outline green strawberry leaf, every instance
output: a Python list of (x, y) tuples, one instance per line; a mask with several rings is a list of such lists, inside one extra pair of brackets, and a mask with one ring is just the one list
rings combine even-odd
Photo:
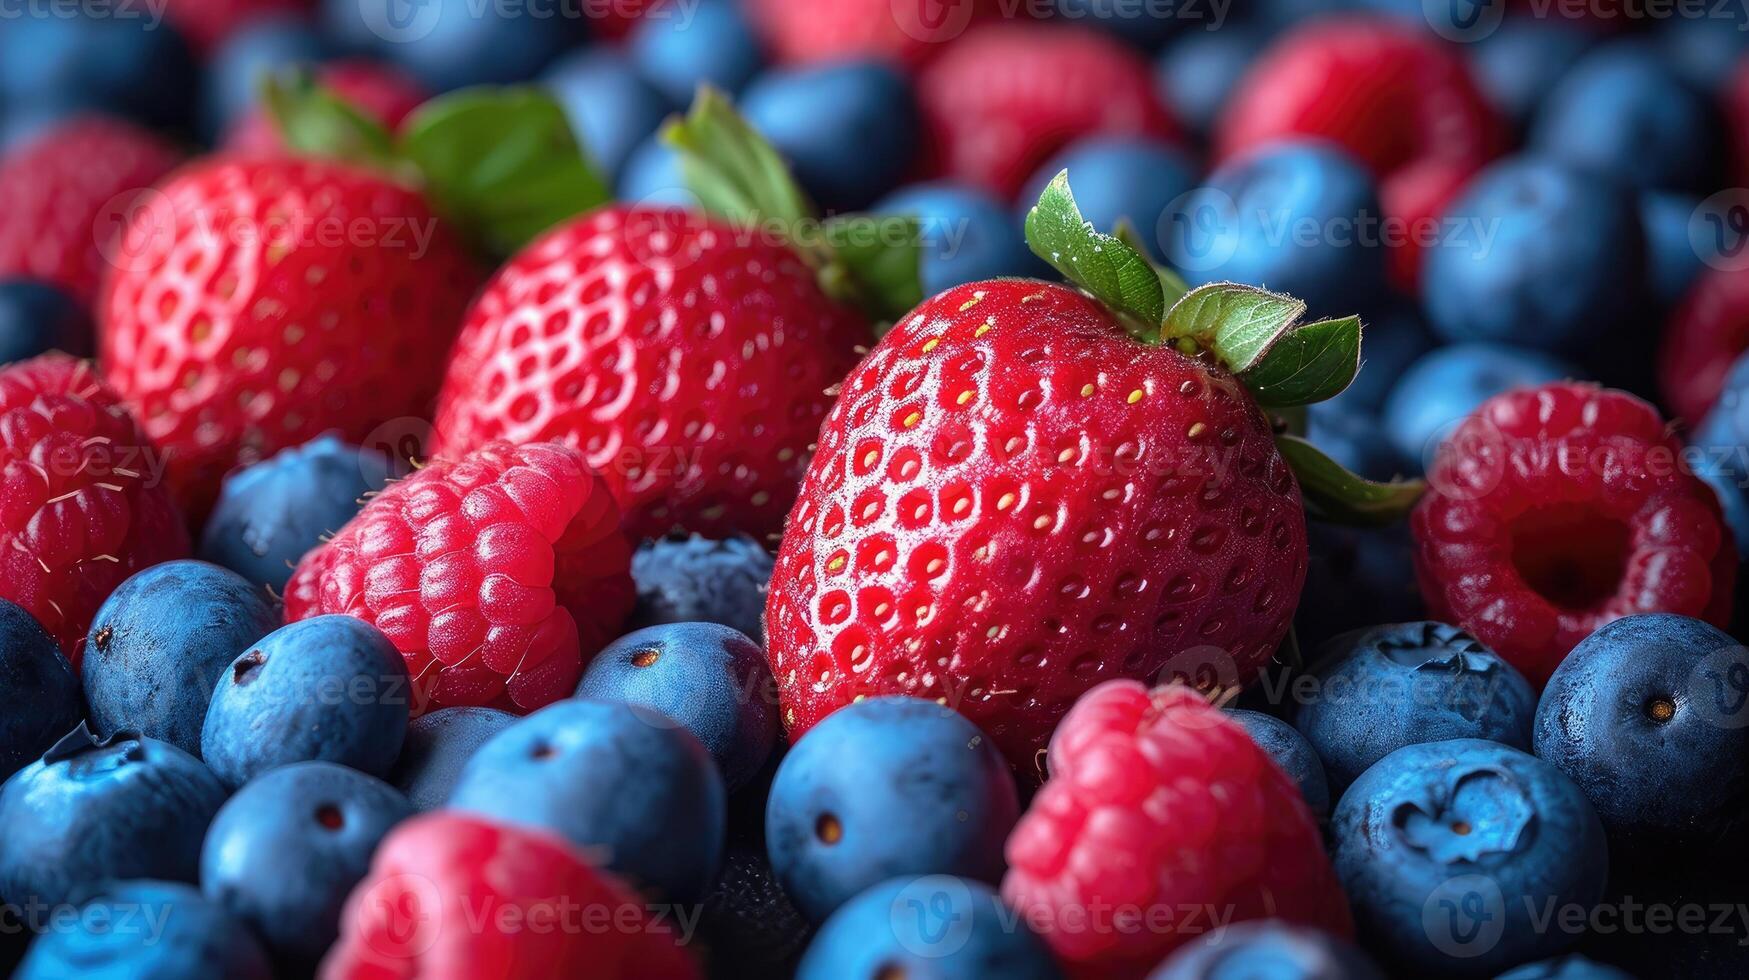
[(437, 207), (495, 254), (508, 254), (560, 222), (608, 202), (612, 197), (604, 180), (592, 169), (559, 104), (543, 90), (531, 87), (480, 87), (455, 92), (424, 104), (406, 121), (399, 144), (400, 155), (418, 166), (427, 192)]
[(261, 90), (262, 103), (286, 146), (298, 155), (315, 156), (368, 166), (400, 175), (402, 168), (395, 151), (393, 135), (379, 123), (354, 108), (338, 95), (318, 84), (308, 70), (295, 70), (265, 77)]
[(1298, 478), (1308, 516), (1332, 523), (1377, 526), (1388, 525), (1406, 516), (1426, 489), (1422, 481), (1373, 482), (1351, 473), (1308, 441), (1296, 436), (1283, 434), (1276, 437), (1276, 445)]
[(892, 216), (850, 215), (828, 219), (824, 227), (825, 235), (839, 261), (836, 265), (846, 271), (852, 281), (849, 287), (859, 296), (860, 304), (874, 315), (878, 323), (891, 324), (918, 305), (923, 296), (921, 269), (922, 247), (920, 222), (915, 216)]
[[(1169, 267), (1155, 263), (1151, 263), (1161, 283), (1165, 305), (1169, 309), (1190, 289), (1184, 280)], [(1145, 257), (1150, 254), (1144, 241), (1131, 221), (1126, 217), (1119, 220), (1113, 230), (1113, 234), (1121, 241), (1137, 251)]]
[(1242, 374), (1254, 367), (1305, 313), (1306, 303), (1293, 297), (1239, 284), (1222, 282), (1207, 284), (1188, 291), (1165, 315), (1162, 336), (1169, 339), (1190, 341), (1214, 354), (1235, 374)]
[(1118, 237), (1099, 232), (1081, 214), (1070, 187), (1066, 169), (1055, 176), (1025, 219), (1025, 236), (1032, 251), (1112, 311), (1131, 334), (1146, 343), (1157, 342), (1166, 308), (1166, 293), (1160, 277), (1144, 251)]
[(1282, 336), (1241, 378), (1261, 405), (1267, 408), (1282, 408), (1309, 404), (1333, 397), (1351, 385), (1360, 368), (1361, 328), (1358, 316), (1321, 321), (1296, 328)]

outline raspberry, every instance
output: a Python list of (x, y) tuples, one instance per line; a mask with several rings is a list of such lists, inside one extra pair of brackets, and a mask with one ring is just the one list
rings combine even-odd
[(382, 630), (402, 653), (419, 692), (416, 707), (489, 706), (526, 713), (572, 693), (586, 659), (614, 637), (634, 602), (629, 546), (620, 529), (620, 515), (604, 484), (574, 450), (548, 443), (519, 446), (494, 441), (458, 461), (438, 460), (377, 496), (327, 544), (306, 555), (290, 581), (286, 601), (287, 621), (334, 613), (358, 616)]
[(1742, 352), (1749, 349), (1749, 270), (1707, 269), (1697, 279), (1666, 323), (1658, 363), (1660, 389), (1667, 407), (1688, 424), (1697, 425), (1720, 396), (1731, 365)]
[(1148, 689), (1137, 681), (1117, 680), (1095, 687), (1082, 696), (1053, 735), (1049, 751), (1051, 777), (1009, 839), (1003, 895), (1074, 972), (1091, 976), (1140, 976), (1173, 950), (1225, 921), (1276, 918), (1350, 937), (1353, 930), (1347, 903), (1323, 850), (1315, 822), (1296, 786), (1238, 724), (1182, 685)]
[(1654, 408), (1631, 395), (1575, 382), (1509, 391), (1484, 403), (1443, 443), (1428, 474), (1429, 491), (1413, 515), (1418, 580), (1433, 618), (1459, 624), (1507, 659), (1539, 688), (1572, 647), (1604, 624), (1628, 614), (1678, 612), (1723, 626), (1729, 617), (1737, 553), (1713, 490), (1681, 465), (1681, 447)]
[(164, 461), (89, 363), (56, 353), (0, 368), (0, 596), (25, 607), (58, 642), (77, 670), (87, 625), (107, 596), (133, 573), (151, 565), (188, 556), (191, 546), (183, 519), (160, 482)]

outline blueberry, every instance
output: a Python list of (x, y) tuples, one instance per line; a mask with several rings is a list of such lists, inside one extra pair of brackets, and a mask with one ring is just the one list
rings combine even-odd
[(1587, 637), (1561, 663), (1546, 686), (1535, 716), (1536, 754), (1571, 777), (1591, 800), (1613, 841), (1642, 853), (1670, 853), (1689, 846), (1743, 850), (1739, 842), (1749, 820), (1749, 653), (1723, 632), (1699, 620), (1672, 614), (1640, 614), (1616, 620)]
[(766, 835), (774, 870), (799, 909), (820, 922), (859, 891), (897, 875), (958, 875), (994, 883), (1003, 871), (1003, 842), (1018, 817), (1017, 791), (1009, 768), (992, 742), (965, 717), (933, 702), (907, 697), (881, 697), (858, 701), (826, 717), (793, 745), (779, 767), (767, 804)]
[(1273, 143), (1219, 166), (1201, 187), (1186, 196), (1165, 226), (1168, 262), (1193, 285), (1226, 280), (1242, 282), (1293, 295), (1305, 301), (1314, 316), (1348, 315), (1384, 291), (1385, 255), (1377, 227), (1382, 211), (1373, 179), (1357, 160), (1327, 143), (1306, 141)]
[(106, 599), (91, 623), (83, 657), (82, 677), (92, 727), (100, 737), (124, 729), (165, 741), (191, 753), (200, 753), (201, 731), (214, 688), (228, 665), (245, 649), (274, 630), (280, 621), (279, 611), (263, 590), (230, 571), (205, 562), (186, 560), (155, 565), (128, 578)]
[(732, 845), (724, 857), (722, 872), (700, 908), (699, 935), (713, 952), (713, 962), (732, 963), (737, 968), (731, 975), (753, 977), (793, 976), (795, 963), (805, 947), (811, 933), (811, 923), (797, 911), (774, 876), (762, 848)]
[(614, 51), (592, 49), (570, 54), (551, 65), (541, 80), (561, 104), (578, 139), (586, 153), (609, 182), (617, 178), (637, 145), (655, 133), (671, 109), (667, 99), (645, 79), (639, 76), (625, 57)]
[(413, 720), (409, 726), (400, 754), (388, 778), (389, 782), (402, 791), (417, 809), (423, 811), (440, 807), (447, 801), (467, 762), (484, 743), (519, 719), (505, 711), (481, 707), (453, 707), (431, 712)]
[(1749, 53), (1749, 9), (1736, 5), (1714, 5), (1705, 16), (1678, 16), (1660, 19), (1651, 38), (1664, 64), (1682, 75), (1693, 88), (1705, 92), (1719, 92), (1724, 90), (1745, 53)]
[(678, 153), (663, 143), (658, 134), (652, 134), (632, 151), (621, 169), (615, 184), (615, 198), (632, 205), (698, 208), (699, 202), (686, 183)]
[(1706, 266), (1690, 239), (1690, 223), (1702, 203), (1698, 197), (1686, 194), (1654, 191), (1640, 197), (1640, 214), (1646, 242), (1648, 267), (1647, 276), (1652, 298), (1661, 310), (1676, 306)]
[(382, 489), (390, 475), (390, 460), (378, 451), (348, 445), (331, 436), (324, 436), (238, 471), (225, 480), (200, 542), (200, 557), (231, 569), (257, 584), (282, 592), (298, 560), (321, 542), (322, 536), (341, 529), (361, 508), (364, 495)]
[(1416, 304), (1392, 300), (1377, 316), (1367, 316), (1363, 321), (1362, 366), (1353, 383), (1336, 397), (1318, 404), (1353, 412), (1380, 413), (1391, 388), (1409, 366), (1435, 346)]
[(1447, 341), (1507, 341), (1554, 352), (1576, 350), (1596, 341), (1632, 312), (1645, 293), (1645, 245), (1634, 197), (1605, 177), (1586, 174), (1553, 162), (1520, 156), (1496, 163), (1477, 175), (1445, 212), (1448, 231), (1424, 251), (1422, 283), (1423, 305), (1432, 330)]
[(0, 712), (0, 779), (6, 778), (33, 761), (79, 723), (82, 714), (78, 678), (56, 642), (27, 611), (9, 601), (0, 598), (0, 705), (6, 706)]
[(78, 356), (90, 355), (93, 344), (93, 329), (89, 316), (73, 298), (54, 285), (21, 278), (0, 278), (0, 364), (24, 360), (52, 350), (59, 350)]
[(1231, 25), (1221, 30), (1190, 30), (1169, 41), (1154, 63), (1156, 86), (1161, 102), (1194, 133), (1207, 134), (1213, 131), (1230, 96), (1246, 72), (1268, 43), (1268, 33), (1253, 25)]
[(273, 972), (266, 954), (244, 925), (189, 884), (135, 879), (106, 886), (101, 895), (82, 907), (67, 927), (47, 930), (31, 947), (14, 980), (179, 980), (201, 976), (230, 980), (271, 980)]
[(1403, 468), (1379, 421), (1372, 414), (1350, 411), (1326, 404), (1315, 404), (1308, 407), (1306, 438), (1326, 454), (1350, 471), (1372, 480), (1387, 481), (1400, 474)]
[(309, 760), (337, 762), (376, 776), (386, 773), (398, 755), (408, 723), (412, 695), (405, 663), (393, 644), (373, 626), (351, 616), (327, 615), (292, 623), (273, 632), (235, 658), (219, 678), (201, 735), (202, 755), (220, 778), (233, 788), (274, 767)]
[(1538, 107), (1563, 74), (1581, 58), (1596, 40), (1590, 33), (1558, 20), (1506, 18), (1494, 32), (1467, 47), (1472, 75), (1483, 94), (1518, 130), (1527, 125)]
[(61, 8), (54, 16), (10, 17), (0, 35), (0, 105), (19, 106), (66, 115), (89, 113), (120, 115), (157, 128), (186, 129), (191, 122), (189, 93), (197, 89), (198, 68), (186, 43), (176, 30), (134, 8), (142, 16), (126, 17)]
[(1380, 622), (1404, 622), (1424, 617), (1425, 607), (1414, 578), (1413, 543), (1405, 522), (1382, 528), (1352, 527), (1308, 521), (1309, 571), (1294, 622), (1300, 643), (1310, 647), (1341, 633)]
[(440, 93), (468, 86), (519, 83), (538, 75), (543, 68), (586, 35), (585, 19), (575, 5), (481, 3), (477, 0), (421, 0), (413, 5), (401, 0), (322, 0), (323, 27), (353, 53), (367, 54), (396, 63), (420, 81), (430, 91)]
[(1551, 908), (1595, 906), (1603, 894), (1609, 860), (1601, 823), (1579, 788), (1555, 767), (1501, 743), (1473, 738), (1411, 745), (1394, 751), (1365, 772), (1343, 795), (1332, 817), (1333, 862), (1349, 897), (1365, 948), (1404, 971), (1485, 975), (1525, 961), (1562, 952), (1577, 936), (1540, 918)]
[(1366, 956), (1345, 941), (1321, 932), (1272, 920), (1239, 923), (1204, 936), (1180, 948), (1148, 976), (1150, 980), (1382, 980), (1382, 975)]
[(226, 37), (208, 59), (201, 102), (200, 122), (203, 134), (210, 142), (219, 142), (229, 130), (258, 104), (264, 79), (289, 68), (313, 66), (325, 60), (332, 52), (320, 32), (304, 17), (288, 14), (271, 14), (253, 19)]
[(653, 9), (640, 20), (628, 39), (628, 51), (639, 72), (676, 105), (689, 105), (701, 84), (732, 94), (739, 92), (762, 68), (763, 59), (758, 38), (736, 0), (703, 0), (687, 17), (683, 9), (673, 7)]
[(778, 736), (775, 690), (763, 650), (742, 633), (718, 624), (696, 622), (655, 626), (636, 631), (608, 645), (590, 662), (575, 691), (578, 698), (643, 706), (677, 721), (701, 742), (719, 767), (727, 790), (732, 792), (747, 784), (767, 759)]
[(1026, 215), (1051, 180), (1060, 172), (1067, 170), (1077, 204), (1084, 218), (1103, 230), (1114, 229), (1121, 220), (1128, 220), (1156, 260), (1162, 259), (1174, 202), (1196, 186), (1197, 172), (1184, 152), (1160, 142), (1136, 137), (1097, 136), (1081, 139), (1060, 152), (1034, 174), (1020, 201), (1019, 220), (1023, 223)]
[(1383, 414), (1385, 430), (1400, 459), (1410, 472), (1420, 473), (1450, 429), (1488, 399), (1507, 390), (1576, 377), (1577, 370), (1548, 354), (1498, 343), (1466, 343), (1439, 348), (1418, 359), (1401, 374), (1386, 401)]
[(766, 71), (750, 84), (742, 100), (743, 116), (788, 159), (797, 178), (821, 207), (831, 211), (862, 209), (898, 184), (910, 169), (919, 141), (919, 112), (909, 84), (897, 71), (881, 63), (855, 61)]
[(764, 594), (773, 569), (773, 557), (755, 541), (745, 536), (713, 541), (694, 535), (647, 542), (633, 555), (631, 572), (639, 595), (632, 623), (638, 627), (687, 622), (710, 622), (730, 627), (761, 643), (763, 636)]
[[(1706, 194), (1719, 188), (1721, 163), (1727, 155), (1720, 137), (1727, 129), (1709, 95), (1692, 86), (1649, 45), (1632, 41), (1608, 45), (1592, 51), (1565, 73), (1543, 102), (1529, 131), (1528, 145), (1534, 152), (1632, 188), (1675, 190)], [(1600, 242), (1599, 247), (1615, 247), (1615, 242)]]
[(998, 277), (1030, 275), (1041, 262), (1031, 253), (1008, 208), (987, 193), (972, 186), (943, 182), (905, 186), (877, 203), (872, 210), (878, 214), (916, 216), (923, 245), (922, 277), (925, 294), (933, 295), (957, 285)]
[(1537, 696), (1522, 674), (1459, 628), (1435, 622), (1413, 622), (1359, 630), (1331, 639), (1313, 656), (1308, 693), (1300, 700), (1294, 723), (1321, 758), (1331, 785), (1338, 794), (1381, 758), (1407, 745), (1461, 738), (1490, 740), (1528, 751)]
[(1524, 964), (1499, 975), (1495, 980), (1635, 980), (1631, 974), (1607, 965), (1601, 964), (1574, 953), (1548, 960)]
[(409, 801), (394, 788), (369, 775), (329, 762), (305, 762), (277, 768), (248, 782), (221, 808), (208, 831), (201, 853), (200, 875), (203, 892), (252, 928), (275, 954), (303, 964), (316, 962), (338, 936), (341, 909), (352, 888), (365, 876), (377, 844), (395, 824), (415, 813)]
[(1025, 922), (1003, 906), (999, 897), (982, 881), (937, 874), (895, 877), (874, 885), (848, 899), (826, 920), (803, 956), (796, 980), (836, 980), (847, 977), (947, 977), (983, 980), (1056, 980), (1062, 976), (1044, 942)]
[(30, 899), (51, 905), (82, 900), (106, 879), (153, 878), (195, 882), (202, 836), (227, 795), (224, 785), (200, 760), (168, 743), (123, 732), (100, 741), (82, 724), (50, 748), (41, 758), (8, 778), (0, 794), (0, 894), (15, 905)]
[(653, 889), (673, 901), (689, 902), (702, 898), (717, 872), (724, 844), (726, 803), (722, 780), (702, 743), (671, 719), (639, 706), (582, 700), (558, 701), (514, 724), (484, 744), (465, 767), (448, 803), (451, 808), (557, 833), (578, 846), (605, 855), (606, 867), (640, 887)]
[(1229, 712), (1233, 719), (1243, 725), (1254, 741), (1263, 748), (1284, 772), (1294, 779), (1314, 816), (1321, 821), (1328, 818), (1331, 800), (1329, 788), (1322, 764), (1313, 748), (1293, 726), (1278, 718), (1258, 711), (1237, 709)]

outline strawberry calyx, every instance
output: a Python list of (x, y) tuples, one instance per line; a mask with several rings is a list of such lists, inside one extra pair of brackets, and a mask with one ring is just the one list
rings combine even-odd
[(1298, 477), (1309, 515), (1338, 524), (1386, 524), (1405, 516), (1425, 489), (1420, 481), (1375, 482), (1351, 473), (1296, 433), (1303, 431), (1304, 406), (1332, 398), (1351, 385), (1361, 366), (1362, 323), (1356, 315), (1302, 324), (1307, 304), (1294, 297), (1236, 283), (1220, 282), (1189, 288), (1175, 272), (1151, 261), (1133, 228), (1123, 223), (1110, 234), (1099, 231), (1078, 211), (1066, 169), (1049, 182), (1024, 223), (1030, 249), (1103, 306), (1141, 343), (1170, 345), (1189, 356), (1211, 358), (1233, 374), (1278, 422), (1277, 446)]

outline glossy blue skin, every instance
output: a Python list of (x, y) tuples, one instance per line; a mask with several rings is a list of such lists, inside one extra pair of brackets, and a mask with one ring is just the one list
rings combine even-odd
[(1649, 192), (1640, 197), (1640, 215), (1646, 243), (1649, 287), (1652, 299), (1660, 309), (1669, 309), (1679, 301), (1704, 268), (1704, 262), (1690, 240), (1690, 224), (1702, 201), (1697, 197), (1681, 193)]
[(290, 448), (227, 477), (200, 541), (200, 558), (230, 568), (252, 582), (282, 594), (297, 562), (321, 542), (322, 536), (341, 529), (361, 508), (365, 493), (382, 490), (390, 474), (390, 461), (379, 451), (346, 445), (332, 436), (323, 436), (300, 447)]
[(1373, 180), (1358, 162), (1329, 144), (1308, 141), (1273, 143), (1225, 164), (1210, 174), (1203, 186), (1183, 201), (1164, 229), (1168, 261), (1191, 285), (1232, 280), (1291, 294), (1306, 301), (1313, 317), (1346, 315), (1373, 303), (1385, 288), (1385, 255), (1378, 226), (1382, 210)]
[(1273, 920), (1240, 923), (1184, 945), (1149, 975), (1149, 980), (1382, 980), (1382, 975), (1360, 950), (1327, 934)]
[(1738, 358), (1728, 375), (1719, 400), (1696, 428), (1690, 441), (1692, 466), (1697, 473), (1718, 491), (1724, 514), (1738, 545), (1740, 565), (1749, 564), (1749, 354)]
[(395, 825), (416, 812), (404, 796), (383, 781), (334, 763), (308, 762), (278, 768), (247, 783), (220, 809), (208, 832), (201, 853), (200, 879), (203, 892), (249, 926), (275, 954), (297, 962), (314, 963), (338, 937), (342, 907), (351, 890), (365, 876), (378, 843)]
[(1333, 398), (1317, 404), (1358, 413), (1380, 413), (1392, 388), (1410, 364), (1436, 346), (1416, 306), (1406, 301), (1392, 301), (1379, 313), (1363, 316), (1362, 361), (1361, 369), (1349, 387)]
[[(1643, 614), (1616, 620), (1584, 639), (1563, 661), (1546, 686), (1535, 718), (1535, 745), (1538, 755), (1570, 776), (1592, 802), (1614, 842), (1637, 853), (1672, 853), (1685, 846), (1716, 848), (1734, 845), (1749, 823), (1749, 656), (1727, 634), (1701, 621), (1672, 614)], [(1654, 715), (1659, 704), (1673, 712), (1662, 721)]]
[(764, 591), (773, 570), (773, 557), (755, 541), (745, 536), (716, 541), (695, 535), (647, 542), (633, 554), (631, 572), (638, 591), (638, 602), (632, 618), (633, 627), (692, 622), (716, 623), (735, 629), (759, 643), (763, 638)]
[(1004, 909), (998, 895), (982, 881), (945, 875), (904, 875), (879, 882), (849, 899), (822, 925), (800, 962), (796, 980), (838, 980), (849, 977), (903, 976), (952, 978), (964, 980), (1053, 980), (1063, 977), (1045, 944), (1023, 919)]
[(1635, 980), (1632, 974), (1588, 959), (1575, 953), (1548, 960), (1525, 964), (1501, 974), (1495, 980)]
[(447, 801), (467, 762), (483, 744), (518, 720), (517, 716), (495, 709), (480, 707), (453, 707), (431, 712), (413, 720), (409, 725), (400, 754), (387, 780), (404, 794), (416, 809), (423, 811), (441, 807)]
[(660, 141), (659, 135), (653, 134), (635, 148), (625, 162), (615, 183), (615, 197), (626, 204), (649, 206), (699, 207), (698, 199), (687, 187), (677, 153)]
[(1173, 203), (1196, 186), (1197, 170), (1184, 152), (1160, 142), (1137, 138), (1093, 137), (1073, 143), (1034, 173), (1020, 199), (1017, 220), (1024, 226), (1025, 217), (1050, 181), (1066, 168), (1079, 210), (1098, 229), (1111, 229), (1127, 218), (1157, 261), (1163, 258)]
[(907, 697), (879, 697), (858, 701), (827, 716), (795, 743), (780, 764), (766, 806), (766, 837), (773, 868), (800, 910), (818, 923), (863, 889), (897, 875), (955, 875), (996, 883), (1003, 869), (1002, 846), (1019, 813), (1017, 794), (1011, 772), (991, 741), (963, 716), (933, 702)]
[(607, 867), (640, 888), (651, 889), (673, 901), (688, 902), (702, 898), (719, 868), (725, 838), (725, 789), (712, 759), (700, 741), (670, 718), (637, 706), (567, 699), (536, 712), (490, 739), (469, 761), (449, 800), (449, 807), (559, 834), (581, 848), (604, 855)]
[(1384, 405), (1383, 418), (1386, 433), (1408, 472), (1420, 473), (1452, 426), (1493, 396), (1514, 388), (1534, 386), (1578, 376), (1574, 368), (1545, 353), (1493, 343), (1465, 343), (1439, 348), (1418, 359), (1402, 374)]
[(176, 130), (188, 128), (193, 101), (188, 94), (198, 88), (198, 69), (186, 43), (168, 23), (155, 22), (144, 4), (129, 7), (134, 16), (10, 16), (0, 34), (0, 105), (29, 107), (32, 112), (51, 111), (60, 116), (82, 113), (106, 113), (133, 119), (150, 126)]
[(764, 60), (756, 33), (735, 0), (702, 0), (687, 19), (678, 7), (667, 10), (657, 7), (643, 17), (627, 39), (627, 50), (638, 71), (676, 106), (690, 105), (700, 85), (706, 84), (731, 95), (739, 92), (762, 68)]
[(577, 14), (586, 9), (575, 4), (537, 5), (481, 3), (471, 0), (322, 0), (323, 27), (347, 49), (394, 62), (417, 78), (430, 91), (439, 93), (473, 85), (523, 83), (539, 74), (555, 58), (587, 36), (587, 19)]
[(983, 190), (944, 181), (906, 186), (879, 201), (872, 210), (881, 215), (911, 215), (918, 218), (924, 247), (922, 258), (922, 278), (925, 294), (932, 295), (961, 284), (997, 277), (1035, 274), (1041, 264), (1027, 246), (1010, 210)]
[(1563, 23), (1557, 19), (1515, 18), (1509, 17), (1489, 36), (1461, 49), (1468, 57), (1474, 80), (1484, 95), (1516, 128), (1524, 127), (1561, 76), (1579, 60), (1595, 40), (1583, 30)]
[(251, 21), (224, 40), (208, 59), (200, 104), (200, 124), (203, 137), (217, 143), (240, 118), (258, 104), (264, 79), (297, 66), (312, 66), (330, 57), (331, 49), (319, 31), (306, 19), (290, 14), (270, 16)]
[(1709, 194), (1721, 187), (1720, 169), (1726, 156), (1721, 140), (1725, 125), (1709, 95), (1691, 85), (1648, 44), (1629, 42), (1608, 45), (1591, 52), (1565, 73), (1543, 102), (1530, 128), (1527, 143), (1532, 151), (1640, 190), (1660, 189)]
[(908, 82), (892, 68), (874, 62), (846, 61), (791, 69), (776, 69), (763, 73), (747, 87), (739, 105), (744, 116), (789, 161), (798, 180), (821, 208), (833, 211), (862, 209), (899, 184), (909, 171), (918, 146), (920, 124), (917, 106)]
[(78, 678), (55, 641), (25, 609), (0, 598), (0, 704), (6, 707), (0, 714), (0, 780), (32, 762), (79, 723), (82, 712)]
[(26, 279), (0, 278), (0, 364), (24, 360), (52, 350), (61, 350), (76, 356), (88, 356), (93, 346), (93, 328), (89, 317), (79, 304), (63, 291), (51, 285)]
[(393, 645), (378, 629), (350, 616), (328, 615), (299, 621), (280, 628), (239, 654), (219, 678), (201, 735), (202, 756), (225, 783), (234, 787), (273, 767), (311, 760), (333, 761), (376, 776), (386, 773), (397, 757), (408, 725), (412, 695), (405, 663)]
[(1413, 544), (1405, 521), (1383, 528), (1349, 527), (1308, 520), (1309, 560), (1307, 580), (1295, 617), (1295, 628), (1304, 651), (1338, 634), (1382, 622), (1404, 622), (1423, 618), (1426, 611), (1414, 578)]
[(607, 181), (615, 180), (638, 145), (653, 135), (671, 110), (670, 102), (650, 83), (638, 75), (624, 55), (606, 49), (589, 49), (565, 56), (553, 64), (542, 77), (543, 84), (559, 100), (581, 145)]
[(1423, 308), (1433, 332), (1449, 342), (1500, 341), (1556, 352), (1582, 350), (1601, 342), (1613, 326), (1632, 314), (1645, 292), (1645, 246), (1635, 197), (1604, 177), (1586, 174), (1546, 160), (1518, 156), (1493, 164), (1476, 177), (1447, 210), (1448, 229), (1424, 251), (1422, 283)]
[(1308, 407), (1306, 438), (1328, 455), (1349, 470), (1372, 480), (1389, 481), (1404, 470), (1378, 419), (1372, 415), (1348, 411), (1343, 408), (1320, 403)]
[(1230, 95), (1246, 71), (1268, 44), (1268, 34), (1260, 28), (1249, 25), (1229, 25), (1219, 31), (1188, 30), (1170, 41), (1154, 63), (1156, 90), (1162, 102), (1194, 133), (1209, 133), (1214, 129)]
[(88, 633), (81, 671), (92, 729), (101, 737), (123, 729), (168, 742), (192, 754), (199, 754), (202, 728), (213, 690), (228, 665), (243, 651), (277, 627), (281, 613), (264, 590), (226, 569), (203, 561), (185, 560), (155, 565), (130, 577), (100, 606)]
[(1310, 677), (1317, 682), (1295, 712), (1294, 723), (1321, 759), (1332, 788), (1338, 795), (1379, 759), (1404, 746), (1460, 738), (1492, 740), (1528, 752), (1537, 699), (1535, 691), (1517, 670), (1457, 627), (1423, 620), (1360, 630), (1328, 640), (1311, 658)]
[(201, 761), (166, 742), (124, 735), (97, 741), (82, 724), (36, 761), (12, 776), (0, 790), (0, 894), (15, 905), (31, 898), (50, 904), (80, 901), (106, 880), (146, 877), (195, 882), (201, 842), (210, 821), (226, 798), (226, 787)]
[(199, 977), (225, 978), (229, 980), (272, 980), (273, 972), (265, 952), (242, 923), (185, 883), (133, 879), (105, 887), (102, 895), (84, 906), (69, 928), (48, 930), (34, 942), (13, 980), (174, 980)]
[(1314, 816), (1321, 821), (1328, 817), (1331, 801), (1329, 786), (1321, 763), (1312, 747), (1294, 727), (1279, 718), (1254, 710), (1236, 709), (1229, 712), (1233, 719), (1243, 725), (1254, 741), (1263, 748), (1284, 772), (1294, 779)]
[(605, 647), (589, 664), (574, 693), (578, 698), (635, 705), (660, 713), (680, 723), (702, 743), (716, 763), (730, 793), (744, 786), (756, 775), (772, 751), (778, 732), (775, 687), (761, 648), (741, 632), (714, 623), (694, 622), (648, 627), (629, 634)]
[(1401, 971), (1486, 975), (1523, 962), (1560, 953), (1579, 937), (1560, 928), (1535, 928), (1544, 909), (1572, 904), (1589, 909), (1602, 898), (1610, 860), (1601, 823), (1577, 786), (1553, 766), (1502, 744), (1472, 738), (1411, 745), (1386, 756), (1360, 777), (1341, 798), (1331, 820), (1332, 859), (1352, 906), (1362, 946)]

